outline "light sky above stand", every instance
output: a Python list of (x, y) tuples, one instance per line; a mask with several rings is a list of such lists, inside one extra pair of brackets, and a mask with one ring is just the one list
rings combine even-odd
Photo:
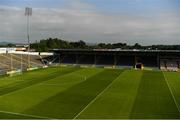
[(50, 37), (55, 38), (60, 38), (72, 41), (84, 40), (85, 42), (92, 43), (97, 43), (102, 42), (111, 43), (124, 42), (129, 44), (133, 44), (137, 42), (144, 45), (159, 44), (180, 44), (180, 0), (0, 0), (0, 42), (4, 41), (20, 43), (27, 43), (26, 30), (26, 18), (24, 15), (24, 10), (26, 6), (33, 7), (33, 15), (31, 18), (31, 42), (42, 39), (45, 39)]

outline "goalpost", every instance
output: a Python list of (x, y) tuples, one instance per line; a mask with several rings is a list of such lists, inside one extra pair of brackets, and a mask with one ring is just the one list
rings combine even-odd
[(83, 80), (87, 80), (87, 77), (84, 75), (79, 74), (75, 73), (73, 73), (73, 75), (81, 77)]

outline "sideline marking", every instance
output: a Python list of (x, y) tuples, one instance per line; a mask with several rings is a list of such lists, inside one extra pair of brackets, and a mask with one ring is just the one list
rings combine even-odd
[(4, 113), (9, 114), (22, 116), (27, 117), (34, 117), (32, 118), (36, 119), (34, 118), (39, 119), (37, 118), (41, 119), (39, 118), (44, 119), (49, 119), (51, 118), (40, 116), (32, 115), (20, 113), (13, 112), (5, 111), (0, 111), (0, 113)]
[[(22, 91), (20, 90), (28, 89), (37, 85), (41, 85), (46, 82), (50, 81), (54, 79), (63, 77), (68, 75), (69, 74), (74, 73), (72, 72), (76, 72), (82, 69), (77, 69), (77, 70), (69, 72), (70, 73), (67, 73), (60, 75), (57, 76), (44, 81), (38, 82), (40, 83), (33, 84), (29, 86), (23, 87), (25, 88), (18, 89), (14, 91), (11, 91), (11, 92), (0, 95), (0, 98), (4, 96), (5, 95), (11, 94), (15, 92)], [(34, 81), (34, 78), (33, 80), (29, 80), (28, 82)], [(27, 80), (22, 80), (24, 82)], [(55, 72), (58, 73), (58, 71)], [(67, 69), (66, 67), (65, 69)], [(18, 85), (20, 85), (19, 83)]]
[(180, 109), (177, 101), (176, 100), (171, 88), (165, 76), (164, 72), (162, 72), (167, 85), (173, 98), (175, 104), (180, 114)]
[(112, 86), (117, 79), (119, 79), (119, 78), (121, 75), (125, 70), (121, 72), (118, 77), (111, 82), (106, 88), (95, 97), (92, 101), (87, 104), (87, 106), (82, 109), (73, 119), (74, 120), (75, 119), (82, 113), (92, 104), (99, 98), (102, 94)]

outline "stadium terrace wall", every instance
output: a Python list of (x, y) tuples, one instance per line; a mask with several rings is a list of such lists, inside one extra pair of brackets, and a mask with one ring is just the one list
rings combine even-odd
[(86, 65), (105, 66), (124, 67), (128, 67), (130, 68), (135, 67), (137, 63), (140, 63), (144, 65), (144, 67), (151, 68), (167, 69), (170, 67), (176, 67), (176, 69), (179, 69), (180, 67), (180, 51), (170, 50), (117, 50), (111, 49), (113, 50), (107, 49), (95, 49), (91, 50), (75, 49), (54, 49), (54, 58), (56, 58), (55, 62), (57, 63), (64, 64), (81, 64)]

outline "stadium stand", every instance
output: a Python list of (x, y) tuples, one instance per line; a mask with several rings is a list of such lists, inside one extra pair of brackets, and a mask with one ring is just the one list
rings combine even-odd
[(143, 68), (160, 69), (164, 70), (177, 71), (180, 69), (180, 51), (172, 50), (126, 50), (106, 49), (95, 49), (91, 50), (73, 49), (55, 49), (53, 50), (54, 54), (54, 59), (53, 63), (56, 64), (79, 64), (84, 65), (103, 66), (108, 66), (117, 67), (124, 68), (122, 67), (134, 68), (138, 65), (136, 64), (140, 64), (143, 66), (139, 68)]
[[(95, 56), (91, 55), (79, 55), (79, 62), (78, 60), (79, 64), (84, 64), (88, 65), (95, 64), (94, 62)], [(88, 59), (87, 60), (87, 58), (88, 58)]]
[(134, 64), (135, 60), (134, 56), (129, 55), (131, 56), (125, 55), (127, 56), (123, 55), (121, 56), (117, 56), (117, 64), (115, 65), (122, 67), (129, 68), (134, 67), (135, 63)]
[(167, 61), (161, 60), (160, 63), (160, 69), (162, 70), (166, 70), (167, 69), (166, 62)]
[[(11, 71), (21, 69), (22, 66), (23, 71), (26, 71), (28, 67), (28, 55), (12, 54), (6, 54), (2, 53), (4, 54), (0, 54), (0, 74), (3, 74), (9, 71)], [(30, 66), (33, 67), (43, 67), (44, 65), (42, 61), (43, 57), (42, 59), (40, 56), (36, 55), (30, 55)]]
[(114, 56), (112, 55), (96, 55), (96, 65), (105, 65), (109, 66), (110, 65), (114, 65), (115, 64), (114, 60)]
[(139, 63), (143, 63), (144, 66), (149, 67), (157, 67), (158, 65), (157, 64), (157, 60), (156, 56), (139, 56), (138, 58), (137, 56), (137, 61), (135, 62)]
[(174, 71), (178, 71), (180, 68), (180, 59), (164, 59), (160, 61), (161, 69), (163, 70)]
[(58, 57), (57, 62), (69, 64), (78, 64), (78, 62), (77, 55), (73, 54), (69, 54), (65, 55), (63, 54), (59, 57), (61, 58), (60, 61)]

